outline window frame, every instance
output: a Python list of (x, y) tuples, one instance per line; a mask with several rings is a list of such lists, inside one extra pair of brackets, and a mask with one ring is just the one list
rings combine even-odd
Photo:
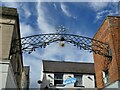
[(104, 85), (108, 85), (110, 83), (109, 70), (107, 69), (102, 71), (103, 77), (103, 79)]

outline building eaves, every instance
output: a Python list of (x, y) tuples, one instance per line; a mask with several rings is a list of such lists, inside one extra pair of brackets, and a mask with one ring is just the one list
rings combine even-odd
[(0, 15), (13, 16), (17, 16), (18, 15), (17, 10), (16, 8), (11, 8), (0, 6)]
[(46, 73), (75, 73), (90, 74), (95, 74), (94, 67), (94, 63), (90, 63), (80, 62), (69, 62), (57, 61), (53, 61), (43, 60), (43, 72)]

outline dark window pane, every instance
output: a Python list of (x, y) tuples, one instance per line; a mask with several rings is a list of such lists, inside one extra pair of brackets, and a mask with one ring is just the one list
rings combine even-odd
[(54, 83), (55, 87), (57, 85), (63, 84), (63, 74), (57, 73), (58, 74), (54, 74)]
[(54, 78), (57, 79), (63, 79), (63, 74), (54, 74)]
[(75, 87), (78, 86), (82, 86), (82, 75), (80, 74), (76, 74), (75, 73), (74, 78), (76, 78), (76, 81), (74, 85)]

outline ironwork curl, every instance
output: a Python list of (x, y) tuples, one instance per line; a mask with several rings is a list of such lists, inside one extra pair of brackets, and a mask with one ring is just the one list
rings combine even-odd
[(113, 58), (111, 57), (113, 56), (109, 55), (109, 51), (110, 49), (108, 44), (94, 39), (87, 37), (70, 34), (66, 34), (55, 33), (51, 34), (44, 34), (34, 35), (32, 36), (24, 37), (19, 40), (18, 39), (13, 41), (12, 45), (13, 51), (12, 49), (12, 53), (16, 53), (17, 51), (14, 50), (20, 43), (21, 40), (21, 48), (22, 52), (28, 52), (29, 54), (36, 50), (36, 48), (44, 48), (51, 43), (58, 41), (64, 41), (72, 44), (78, 48), (86, 50), (90, 52), (95, 52), (93, 53), (98, 54), (109, 58)]

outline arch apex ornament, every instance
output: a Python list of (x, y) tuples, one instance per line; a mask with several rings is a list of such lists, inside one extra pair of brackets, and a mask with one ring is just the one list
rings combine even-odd
[(57, 34), (66, 34), (68, 30), (68, 28), (67, 28), (63, 25), (59, 25), (61, 26), (56, 27)]
[[(76, 35), (72, 34), (67, 34), (66, 30), (68, 30), (63, 26), (59, 26), (57, 30), (57, 33), (44, 34), (40, 34), (26, 37), (23, 37), (23, 38), (12, 41), (12, 47), (11, 54), (13, 54), (17, 52), (26, 52), (30, 54), (31, 53), (37, 49), (38, 48), (44, 48), (54, 42), (61, 41), (62, 41), (72, 44), (72, 45), (77, 47), (77, 48), (86, 50), (90, 52), (95, 52), (93, 53), (101, 55), (108, 58), (110, 59), (108, 60), (112, 60), (112, 54), (108, 53), (110, 52), (110, 49), (109, 44), (108, 44), (104, 42), (99, 41), (92, 38), (81, 36)], [(21, 48), (21, 50), (17, 50), (16, 52), (15, 47), (16, 49), (19, 45)]]

